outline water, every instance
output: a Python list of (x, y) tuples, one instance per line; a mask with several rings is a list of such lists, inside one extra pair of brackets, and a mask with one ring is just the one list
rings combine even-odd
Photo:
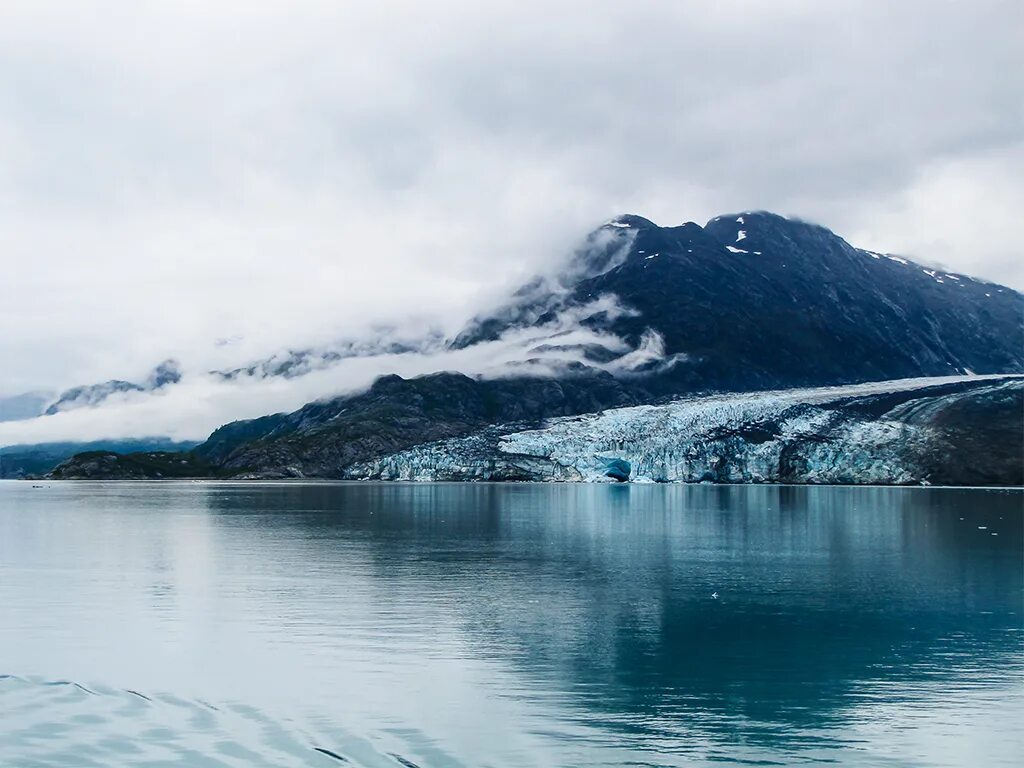
[(337, 766), (704, 766), (728, 764), (927, 766), (1011, 766), (1024, 758), (1024, 634), (1022, 630), (1022, 494), (1018, 491), (754, 487), (338, 484), (48, 483), (4, 482), (0, 492), (0, 766)]

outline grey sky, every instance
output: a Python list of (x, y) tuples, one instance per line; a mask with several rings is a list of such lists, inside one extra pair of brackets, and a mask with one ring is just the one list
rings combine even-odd
[(454, 324), (495, 293), (565, 254), (590, 228), (619, 212), (635, 212), (667, 225), (759, 207), (822, 222), (858, 245), (900, 253), (1023, 288), (1019, 220), (1024, 204), (1024, 5), (1020, 2), (854, 2), (719, 0), (712, 2), (365, 2), (8, 2), (0, 16), (0, 394), (141, 375), (171, 354), (197, 370), (353, 333), (368, 322), (427, 317)]

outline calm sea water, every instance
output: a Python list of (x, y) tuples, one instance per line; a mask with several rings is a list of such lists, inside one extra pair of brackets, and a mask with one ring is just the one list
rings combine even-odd
[(655, 766), (739, 764), (921, 766), (1012, 766), (1024, 759), (1023, 498), (1019, 491), (765, 487), (334, 484), (56, 483), (0, 482), (0, 766), (150, 766)]

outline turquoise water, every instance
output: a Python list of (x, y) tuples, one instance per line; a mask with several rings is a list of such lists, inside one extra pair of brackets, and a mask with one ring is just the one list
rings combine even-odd
[(913, 766), (1011, 766), (1024, 757), (1023, 494), (1004, 490), (676, 486), (120, 483), (0, 482), (0, 766), (421, 766), (703, 766), (736, 764)]

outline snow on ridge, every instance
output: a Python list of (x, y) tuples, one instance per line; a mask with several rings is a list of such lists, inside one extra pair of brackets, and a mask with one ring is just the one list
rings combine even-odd
[(725, 246), (727, 250), (733, 253), (749, 253), (749, 251), (742, 249), (729, 245)]
[(744, 230), (739, 230), (737, 234), (736, 241), (737, 242), (738, 242), (746, 238), (746, 231)]

